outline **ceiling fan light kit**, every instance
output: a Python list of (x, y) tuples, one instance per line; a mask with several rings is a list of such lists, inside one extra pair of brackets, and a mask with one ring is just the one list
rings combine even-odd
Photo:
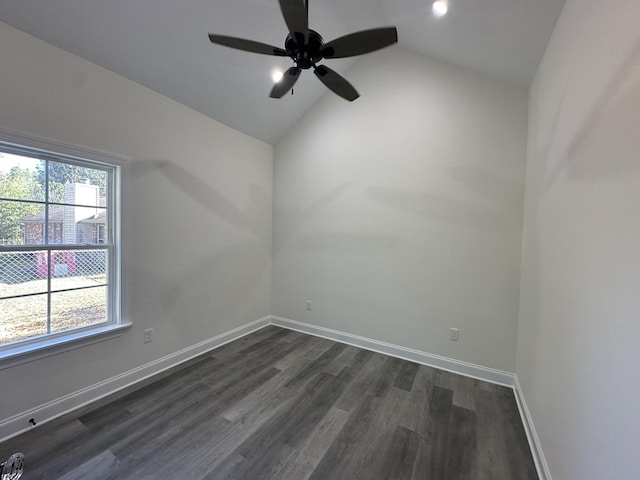
[(324, 85), (336, 94), (349, 101), (355, 100), (360, 95), (346, 79), (330, 68), (318, 63), (324, 59), (345, 58), (368, 53), (397, 43), (397, 27), (386, 27), (356, 32), (325, 43), (321, 35), (308, 27), (308, 0), (279, 0), (280, 8), (289, 32), (285, 40), (284, 49), (251, 40), (209, 33), (209, 38), (212, 43), (254, 53), (276, 56), (289, 56), (295, 65), (284, 72), (282, 79), (274, 85), (270, 93), (271, 98), (281, 98), (292, 88), (298, 79), (302, 70), (313, 69), (316, 76)]
[(435, 0), (432, 6), (432, 9), (435, 15), (439, 17), (444, 16), (448, 11), (448, 1), (446, 0)]

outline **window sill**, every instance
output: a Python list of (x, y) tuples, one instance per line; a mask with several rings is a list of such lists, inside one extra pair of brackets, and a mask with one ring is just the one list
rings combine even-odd
[(125, 323), (117, 325), (110, 325), (79, 331), (72, 332), (53, 338), (44, 338), (36, 341), (10, 346), (0, 349), (0, 370), (10, 368), (22, 364), (31, 362), (68, 351), (73, 350), (120, 336), (131, 327), (132, 323)]

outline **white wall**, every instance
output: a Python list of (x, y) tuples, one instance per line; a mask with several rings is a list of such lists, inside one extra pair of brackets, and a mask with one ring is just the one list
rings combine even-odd
[(555, 480), (639, 479), (638, 450), (640, 443), (640, 320), (640, 46), (640, 3), (636, 0), (568, 0), (530, 92), (530, 105), (520, 314), (517, 371), (551, 474)]
[[(462, 69), (393, 47), (364, 57), (347, 75), (363, 96), (351, 104), (329, 93), (276, 147), (274, 198), (273, 314), (481, 365), (513, 372), (515, 363), (527, 98), (525, 92)], [(460, 342), (449, 342), (449, 327), (460, 327)], [(312, 311), (305, 311), (306, 299), (312, 300)]]
[[(273, 162), (273, 147), (231, 129), (117, 75), (0, 23), (0, 129), (21, 131), (28, 134), (131, 157), (130, 196), (123, 205), (129, 218), (126, 270), (129, 276), (130, 315), (134, 326), (121, 337), (14, 368), (0, 370), (0, 385), (4, 385), (0, 399), (0, 420), (75, 391), (270, 314), (271, 207)], [(155, 341), (143, 345), (143, 329), (155, 329)]]

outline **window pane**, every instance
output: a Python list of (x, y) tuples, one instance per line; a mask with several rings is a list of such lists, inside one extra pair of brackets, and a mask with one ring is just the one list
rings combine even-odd
[(48, 223), (46, 221), (46, 209), (44, 204), (36, 204), (17, 201), (0, 200), (0, 245), (41, 245), (45, 243), (45, 225), (49, 224), (47, 230), (48, 243), (52, 245), (63, 244), (104, 244), (108, 242), (107, 219), (107, 209), (103, 207), (80, 207), (64, 205), (50, 205), (48, 211)]
[(0, 152), (0, 197), (4, 198), (40, 201), (44, 201), (44, 180), (43, 161), (32, 158)]
[(108, 175), (106, 171), (87, 167), (81, 167), (53, 161), (48, 161), (49, 181), (49, 202), (94, 206), (106, 206), (105, 200), (107, 188)]
[(49, 240), (50, 244), (81, 245), (103, 244), (107, 241), (106, 232), (107, 209), (96, 207), (81, 207), (64, 205), (66, 206), (51, 206), (52, 213), (56, 207), (60, 209), (59, 221), (57, 216), (50, 215), (50, 221), (54, 225), (59, 226), (59, 230), (55, 230), (49, 229), (50, 235)]
[(51, 295), (51, 333), (80, 328), (106, 322), (107, 320), (107, 287), (96, 287), (86, 289), (64, 292), (53, 292)]
[(38, 245), (44, 242), (43, 236), (44, 214), (39, 212), (45, 211), (43, 205), (29, 203), (18, 201), (0, 200), (0, 245)]
[[(116, 301), (109, 289), (113, 279), (109, 277), (120, 273), (109, 270), (109, 255), (118, 254), (117, 245), (110, 244), (117, 236), (107, 221), (114, 212), (110, 210), (118, 173), (117, 167), (90, 160), (82, 160), (15, 146), (0, 144), (0, 170), (0, 347), (10, 343), (112, 322), (118, 323), (118, 306), (111, 303)], [(39, 348), (39, 342), (32, 342), (33, 348)], [(19, 248), (24, 245), (39, 251)]]
[(0, 298), (5, 297), (47, 292), (47, 252), (0, 252)]
[[(50, 205), (48, 210), (49, 210), (47, 237), (48, 243), (54, 245), (64, 243), (65, 221), (64, 213), (64, 207), (56, 205)], [(43, 224), (40, 228), (44, 229)], [(71, 230), (73, 233), (73, 226)]]
[(32, 296), (9, 299), (0, 299), (0, 345), (20, 340), (22, 340), (47, 334), (47, 295)]
[(103, 249), (99, 250), (84, 250), (52, 251), (52, 261), (53, 265), (51, 286), (52, 290), (61, 290), (86, 287), (106, 284), (107, 280), (106, 278), (108, 259), (106, 250)]

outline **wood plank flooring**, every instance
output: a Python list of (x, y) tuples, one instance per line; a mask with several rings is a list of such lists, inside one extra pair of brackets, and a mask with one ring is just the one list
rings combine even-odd
[(261, 479), (323, 480), (428, 479), (438, 480), (487, 479), (523, 480), (538, 479), (511, 389), (505, 388), (332, 341), (270, 326), (191, 361), (189, 365), (127, 394), (37, 428), (0, 445), (0, 460), (18, 450), (26, 455), (25, 480), (46, 479), (146, 480)]

